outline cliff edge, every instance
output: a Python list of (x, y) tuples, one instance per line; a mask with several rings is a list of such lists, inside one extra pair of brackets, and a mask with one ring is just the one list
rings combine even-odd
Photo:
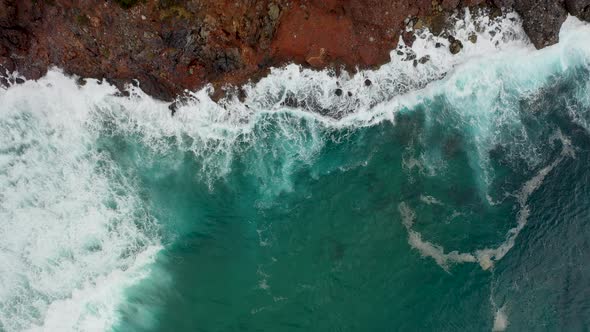
[(422, 21), (440, 34), (445, 30), (441, 27), (452, 12), (463, 7), (486, 6), (493, 13), (502, 10), (515, 10), (522, 16), (525, 30), (536, 47), (541, 48), (558, 42), (559, 29), (569, 13), (585, 20), (590, 20), (590, 0), (310, 0), (0, 0), (0, 67), (9, 72), (17, 71), (29, 79), (38, 79), (53, 65), (62, 68), (66, 73), (107, 80), (119, 86), (137, 79), (145, 92), (159, 99), (170, 100), (184, 91), (198, 89), (210, 82), (217, 88), (227, 84), (238, 85), (265, 75), (270, 67), (292, 62), (315, 68), (372, 68), (389, 61), (390, 51), (395, 48), (400, 37), (411, 44), (412, 34), (403, 33), (410, 17)]

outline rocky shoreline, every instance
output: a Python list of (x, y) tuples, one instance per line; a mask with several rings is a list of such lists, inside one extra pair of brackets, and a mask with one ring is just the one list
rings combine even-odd
[[(395, 48), (400, 37), (409, 45), (415, 37), (405, 29), (409, 24), (427, 27), (436, 34), (442, 34), (451, 14), (465, 7), (484, 9), (491, 15), (498, 15), (507, 10), (514, 10), (522, 17), (524, 28), (535, 47), (542, 48), (558, 42), (559, 29), (569, 14), (590, 22), (590, 0), (306, 0), (0, 0), (0, 66), (3, 72), (17, 72), (29, 79), (41, 78), (52, 65), (61, 68), (67, 73), (84, 77), (104, 79), (120, 87), (131, 82), (138, 82), (143, 91), (159, 99), (169, 101), (187, 90), (196, 90), (211, 82), (215, 88), (214, 98), (223, 96), (223, 86), (238, 86), (250, 80), (255, 80), (267, 74), (270, 67), (293, 62), (312, 68), (358, 69), (374, 68), (389, 61), (391, 50)], [(450, 52), (460, 52), (460, 44), (451, 40)]]

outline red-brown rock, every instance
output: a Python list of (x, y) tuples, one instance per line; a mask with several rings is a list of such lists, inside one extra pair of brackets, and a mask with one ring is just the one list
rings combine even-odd
[[(462, 6), (480, 5), (484, 0), (213, 0), (151, 0), (139, 1), (128, 9), (110, 0), (0, 0), (0, 66), (10, 71), (17, 70), (28, 78), (39, 78), (52, 66), (63, 68), (65, 72), (85, 77), (104, 78), (120, 86), (137, 78), (144, 91), (160, 99), (171, 100), (186, 89), (195, 90), (211, 82), (216, 88), (226, 84), (238, 85), (266, 74), (269, 67), (292, 62), (315, 68), (337, 67), (343, 66), (350, 70), (378, 66), (388, 61), (390, 52), (396, 45), (409, 17), (423, 17), (425, 22), (437, 22), (448, 16), (441, 11), (450, 11)], [(536, 39), (543, 40), (544, 31), (531, 29)], [(515, 0), (517, 4), (530, 0)]]

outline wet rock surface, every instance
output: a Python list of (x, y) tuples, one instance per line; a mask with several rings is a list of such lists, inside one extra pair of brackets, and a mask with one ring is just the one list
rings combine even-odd
[(545, 47), (554, 44), (558, 42), (558, 36), (562, 23), (566, 20), (568, 12), (561, 2), (553, 0), (516, 0), (514, 6), (517, 11), (523, 18), (523, 26), (529, 37), (533, 43), (537, 48)]
[(449, 51), (453, 54), (458, 54), (463, 48), (463, 43), (452, 36), (449, 36), (448, 39), (450, 43), (449, 46)]
[(565, 6), (569, 13), (582, 19), (587, 21), (590, 20), (590, 0), (565, 0)]
[[(40, 78), (52, 66), (60, 67), (67, 73), (90, 78), (105, 79), (120, 87), (136, 80), (146, 93), (163, 100), (171, 100), (185, 91), (198, 89), (212, 83), (217, 97), (223, 96), (223, 85), (239, 85), (266, 75), (270, 67), (292, 62), (315, 68), (373, 68), (389, 61), (390, 51), (395, 48), (401, 36), (409, 45), (415, 37), (412, 33), (404, 33), (406, 26), (413, 25), (415, 29), (427, 27), (440, 35), (452, 11), (468, 6), (493, 6), (516, 10), (524, 19), (524, 27), (535, 46), (541, 48), (557, 42), (559, 29), (568, 13), (590, 20), (590, 0), (441, 0), (122, 0), (0, 0), (0, 71), (17, 71), (29, 79)], [(459, 44), (451, 42), (451, 52), (460, 50)], [(426, 59), (408, 59), (422, 64)]]

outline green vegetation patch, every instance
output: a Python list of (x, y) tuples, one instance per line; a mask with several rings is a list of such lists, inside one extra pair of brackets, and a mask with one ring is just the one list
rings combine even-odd
[(90, 23), (90, 18), (89, 20), (88, 16), (81, 14), (76, 16), (76, 22), (80, 25), (88, 26)]
[(113, 0), (117, 3), (122, 7), (125, 8), (129, 8), (133, 6), (139, 2), (141, 0)]

